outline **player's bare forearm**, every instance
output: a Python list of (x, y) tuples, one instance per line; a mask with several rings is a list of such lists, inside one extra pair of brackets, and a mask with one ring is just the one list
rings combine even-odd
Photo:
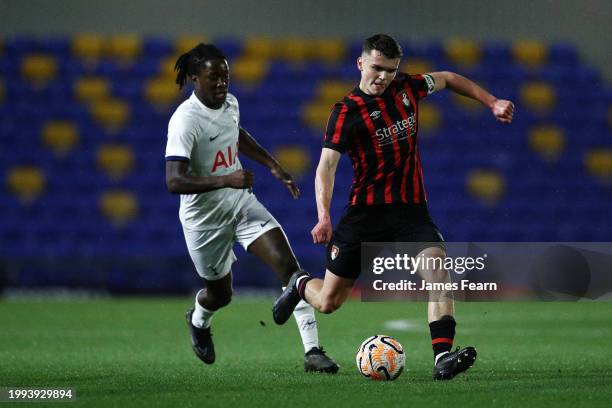
[(316, 172), (315, 183), (315, 193), (318, 217), (319, 220), (328, 219), (330, 218), (330, 209), (333, 191), (335, 176), (335, 169), (331, 170), (323, 165), (319, 164)]
[(252, 173), (246, 170), (239, 170), (229, 174), (220, 176), (196, 176), (188, 174), (188, 166), (187, 162), (175, 161), (168, 161), (166, 164), (166, 184), (169, 191), (174, 194), (198, 194), (223, 188), (248, 188), (252, 187), (254, 181), (254, 177)]
[(325, 219), (329, 219), (330, 209), (335, 179), (335, 174), (340, 157), (340, 153), (334, 150), (328, 148), (324, 148), (316, 171), (315, 184), (315, 191), (318, 215), (319, 220)]
[(511, 123), (513, 119), (514, 109), (514, 105), (511, 101), (497, 98), (486, 90), (468, 78), (452, 72), (444, 71), (431, 73), (427, 74), (434, 78), (435, 85), (434, 90), (438, 90), (446, 88), (458, 94), (477, 100), (489, 108), (497, 120), (503, 123)]
[(242, 153), (249, 158), (265, 166), (270, 169), (279, 165), (275, 158), (260, 145), (246, 130), (240, 127), (239, 130), (239, 152)]
[(454, 92), (464, 96), (469, 97), (478, 101), (491, 108), (497, 98), (480, 86), (471, 80), (461, 75), (452, 72), (444, 71), (443, 72), (433, 73), (432, 74), (436, 83), (441, 80), (443, 83), (444, 87)]

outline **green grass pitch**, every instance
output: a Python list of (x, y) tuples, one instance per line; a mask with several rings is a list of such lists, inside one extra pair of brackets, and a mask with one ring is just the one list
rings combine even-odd
[[(142, 298), (85, 300), (72, 302), (11, 300), (0, 301), (0, 386), (31, 387), (71, 387), (76, 389), (77, 401), (68, 406), (128, 407), (375, 407), (524, 406), (610, 407), (612, 397), (612, 303), (598, 302), (561, 303), (457, 303), (457, 345), (475, 345), (479, 354), (476, 364), (470, 371), (449, 382), (432, 382), (431, 377), (432, 353), (425, 317), (426, 303), (371, 303), (349, 302), (333, 315), (318, 315), (320, 337), (324, 348), (343, 366), (336, 376), (304, 373), (302, 363), (303, 351), (294, 320), (280, 328), (271, 321), (272, 298), (237, 297), (231, 305), (217, 314), (213, 326), (218, 361), (213, 366), (204, 366), (192, 353), (183, 314), (192, 302), (190, 298)], [(354, 362), (356, 348), (366, 337), (380, 333), (392, 335), (402, 343), (407, 354), (407, 370), (395, 382), (374, 382), (361, 377)], [(398, 320), (405, 328), (389, 329), (385, 322)], [(59, 406), (37, 402), (35, 406)]]

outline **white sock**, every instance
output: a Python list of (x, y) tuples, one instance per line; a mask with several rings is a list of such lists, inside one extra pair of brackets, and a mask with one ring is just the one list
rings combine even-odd
[(313, 347), (319, 347), (318, 330), (313, 307), (302, 299), (296, 307), (293, 313), (295, 319), (301, 336), (305, 351), (306, 352), (310, 351)]
[(449, 352), (447, 351), (439, 353), (435, 356), (435, 360), (434, 365), (437, 364), (438, 360), (443, 356), (447, 354), (449, 354)]
[(215, 311), (210, 311), (206, 309), (200, 305), (197, 299), (200, 292), (199, 291), (196, 295), (195, 305), (195, 309), (192, 315), (192, 323), (195, 327), (202, 328), (209, 328)]

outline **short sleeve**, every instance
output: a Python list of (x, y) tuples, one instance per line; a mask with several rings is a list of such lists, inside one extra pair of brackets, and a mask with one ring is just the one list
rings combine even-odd
[(434, 92), (435, 86), (435, 80), (431, 75), (425, 74), (419, 75), (406, 75), (406, 80), (413, 93), (418, 100), (422, 99)]
[(347, 123), (347, 118), (348, 108), (346, 104), (342, 103), (337, 103), (334, 107), (329, 117), (324, 138), (323, 147), (332, 149), (342, 153), (346, 152), (348, 141), (349, 127)]
[(196, 137), (194, 127), (190, 125), (190, 121), (181, 115), (175, 113), (169, 121), (168, 130), (168, 137), (165, 155), (166, 161), (178, 160), (179, 161), (189, 161), (191, 157), (191, 153), (194, 146)]

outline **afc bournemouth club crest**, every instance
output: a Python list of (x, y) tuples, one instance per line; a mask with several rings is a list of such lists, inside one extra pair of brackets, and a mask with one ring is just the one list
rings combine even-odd
[(410, 107), (410, 102), (406, 93), (402, 93), (402, 99), (403, 103), (406, 107)]
[(339, 248), (335, 245), (333, 245), (330, 252), (331, 260), (335, 260), (339, 253)]

